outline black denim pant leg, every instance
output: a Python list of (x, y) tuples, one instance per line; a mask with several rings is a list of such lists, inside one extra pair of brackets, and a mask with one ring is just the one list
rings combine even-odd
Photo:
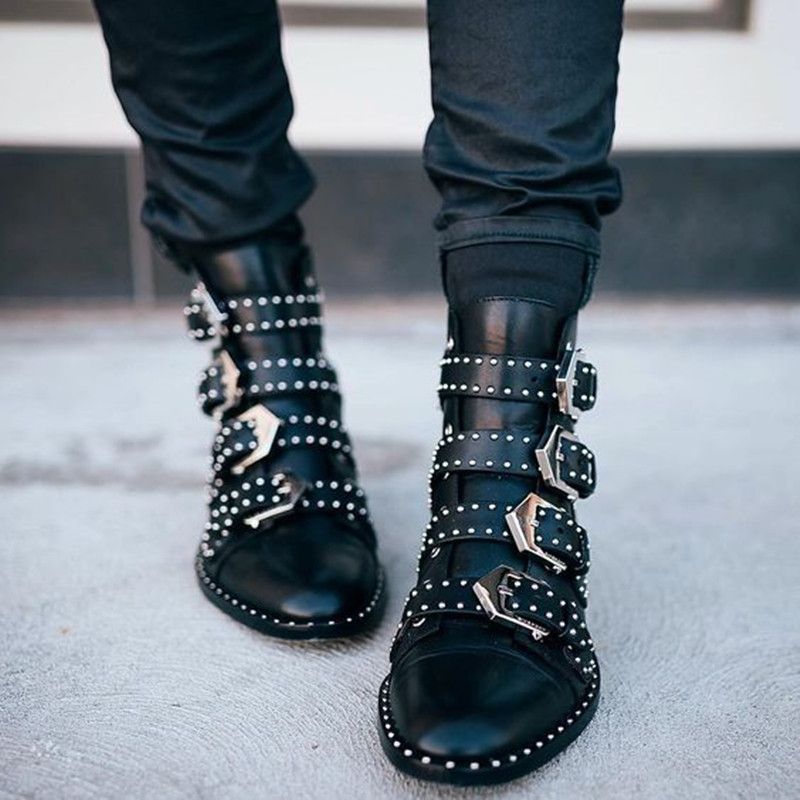
[[(599, 218), (619, 204), (619, 179), (606, 160), (613, 130), (618, 47), (621, 30), (621, 0), (503, 0), (497, 4), (475, 0), (429, 0), (429, 14), (434, 116), (425, 145), (425, 166), (442, 196), (442, 209), (436, 221), (443, 250), (490, 241), (537, 241), (567, 244), (597, 255)], [(142, 139), (148, 189), (142, 215), (144, 224), (161, 238), (194, 243), (221, 243), (257, 235), (297, 209), (313, 190), (313, 180), (306, 165), (289, 144), (285, 134), (294, 110), (280, 51), (280, 27), (274, 0), (197, 1), (95, 0), (111, 56), (112, 81), (129, 120)]]
[[(618, 173), (607, 161), (614, 127), (619, 44), (622, 30), (622, 0), (503, 0), (491, 3), (480, 0), (428, 0), (428, 13), (434, 116), (423, 151), (427, 172), (443, 198), (436, 224), (442, 252), (478, 243), (523, 241), (564, 244), (587, 252), (592, 274), (599, 254), (600, 217), (619, 206), (621, 191)], [(591, 278), (587, 283), (586, 298), (591, 290)]]
[(141, 221), (158, 237), (170, 241), (208, 244), (225, 243), (257, 235), (297, 209), (314, 189), (309, 169), (287, 141), (286, 132), (294, 110), (281, 54), (279, 17), (273, 0), (94, 0), (110, 52), (112, 82), (128, 119), (142, 140), (147, 186)]

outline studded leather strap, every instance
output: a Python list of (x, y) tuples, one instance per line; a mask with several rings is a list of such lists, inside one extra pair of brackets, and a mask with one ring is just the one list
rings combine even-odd
[[(423, 555), (437, 557), (439, 548), (469, 540), (480, 540), (506, 543), (515, 550), (521, 549), (507, 522), (507, 517), (515, 511), (512, 505), (500, 507), (495, 503), (481, 504), (474, 503), (466, 506), (443, 507), (433, 515), (425, 533), (422, 550)], [(581, 575), (589, 569), (589, 552), (588, 539), (585, 529), (576, 523), (568, 509), (551, 506), (535, 508), (534, 544), (554, 557), (573, 575)], [(504, 524), (498, 524), (498, 517), (504, 520)]]
[[(557, 379), (561, 371), (561, 362), (527, 357), (511, 357), (486, 354), (447, 355), (441, 362), (441, 380), (438, 388), (441, 399), (450, 396), (463, 396), (520, 401), (536, 401), (554, 405), (558, 400)], [(596, 398), (596, 369), (588, 362), (577, 359), (569, 379), (572, 385), (565, 388), (570, 391), (573, 404), (581, 411), (589, 410), (594, 406)]]
[(289, 395), (311, 390), (338, 392), (338, 385), (336, 373), (324, 358), (288, 359), (278, 359), (259, 362), (250, 361), (241, 368), (230, 365), (230, 359), (221, 352), (202, 374), (198, 394), (200, 405), (205, 414), (213, 415), (220, 407), (230, 402), (232, 397), (238, 402), (244, 399), (255, 400), (265, 398)]
[(562, 482), (579, 496), (584, 497), (592, 493), (595, 487), (594, 455), (569, 432), (554, 441), (548, 450), (549, 434), (537, 442), (529, 436), (509, 433), (493, 430), (472, 430), (445, 437), (439, 443), (434, 455), (430, 476), (433, 481), (441, 476), (455, 472), (498, 473), (526, 477), (547, 476), (549, 472), (553, 473), (552, 483)]
[(242, 523), (257, 529), (257, 518), (269, 519), (281, 515), (285, 506), (293, 513), (325, 511), (340, 515), (345, 521), (370, 520), (363, 492), (353, 481), (318, 481), (310, 484), (290, 473), (278, 473), (267, 477), (235, 477), (225, 481), (216, 478), (210, 491), (210, 506), (213, 529), (224, 537), (235, 531)]
[[(309, 417), (307, 422), (305, 419), (286, 423), (276, 418), (274, 436), (264, 455), (278, 453), (281, 449), (311, 447), (329, 448), (350, 458), (352, 450), (348, 435), (338, 424), (333, 428), (327, 419), (320, 417)], [(255, 463), (252, 458), (263, 444), (259, 439), (258, 422), (247, 411), (239, 417), (235, 417), (224, 423), (215, 439), (212, 451), (212, 467), (215, 472), (223, 475), (228, 473), (244, 463)]]
[(392, 659), (399, 657), (400, 641), (404, 652), (427, 633), (426, 624), (444, 616), (487, 618), (510, 629), (516, 634), (515, 641), (532, 648), (545, 644), (570, 649), (573, 665), (586, 681), (593, 675), (593, 644), (587, 632), (583, 609), (573, 600), (563, 597), (546, 581), (534, 578), (505, 566), (500, 566), (487, 576), (424, 582), (410, 593), (404, 608), (392, 648)]
[(320, 293), (312, 288), (306, 294), (288, 295), (253, 295), (224, 300), (219, 306), (214, 305), (212, 313), (209, 309), (209, 299), (201, 288), (194, 288), (184, 309), (191, 337), (198, 340), (204, 340), (228, 333), (237, 334), (261, 334), (321, 326)]

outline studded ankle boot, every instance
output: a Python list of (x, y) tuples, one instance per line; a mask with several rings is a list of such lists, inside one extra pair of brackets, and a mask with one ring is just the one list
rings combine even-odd
[(450, 337), (442, 365), (439, 393), (444, 417), (444, 432), (434, 454), (430, 480), (431, 521), (424, 534), (418, 569), (418, 581), (408, 597), (391, 651), (391, 671), (381, 687), (379, 701), (380, 733), (384, 750), (398, 768), (417, 777), (458, 784), (503, 782), (534, 769), (557, 754), (579, 735), (595, 712), (600, 676), (584, 617), (589, 550), (585, 530), (577, 523), (572, 502), (593, 492), (595, 482), (594, 457), (572, 432), (579, 414), (595, 405), (596, 372), (576, 347), (576, 317), (563, 321), (550, 306), (519, 299), (484, 299), (450, 312)]
[(182, 256), (179, 261), (202, 278), (185, 310), (192, 338), (213, 343), (213, 358), (200, 383), (200, 408), (215, 419), (218, 427), (212, 450), (207, 523), (195, 562), (202, 591), (215, 605), (240, 622), (268, 634), (289, 638), (340, 637), (361, 631), (378, 621), (383, 604), (384, 575), (376, 557), (376, 543), (363, 491), (359, 488), (350, 440), (341, 423), (341, 402), (336, 374), (323, 352), (320, 299), (307, 248), (296, 242), (264, 241), (222, 252)]

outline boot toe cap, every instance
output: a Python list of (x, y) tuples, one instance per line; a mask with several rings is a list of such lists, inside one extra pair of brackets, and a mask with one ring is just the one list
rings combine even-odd
[(373, 600), (378, 586), (380, 570), (373, 550), (348, 528), (332, 524), (303, 525), (299, 519), (254, 536), (237, 547), (226, 559), (219, 572), (219, 581), (232, 595), (281, 619), (299, 624), (351, 618), (363, 613)]
[(408, 661), (400, 666), (392, 678), (390, 701), (392, 716), (399, 735), (409, 746), (432, 756), (452, 758), (486, 757), (511, 752), (528, 745), (551, 730), (570, 710), (575, 701), (571, 689), (535, 663), (512, 653), (487, 650), (441, 652)]

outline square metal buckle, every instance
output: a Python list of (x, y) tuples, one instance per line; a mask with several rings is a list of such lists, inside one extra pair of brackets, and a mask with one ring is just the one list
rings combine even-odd
[(240, 414), (236, 418), (245, 423), (252, 423), (252, 429), (258, 445), (248, 455), (231, 467), (231, 472), (235, 475), (241, 475), (250, 466), (267, 456), (270, 452), (279, 429), (283, 421), (263, 405), (256, 405)]
[(540, 509), (551, 509), (565, 513), (566, 511), (550, 503), (534, 493), (529, 493), (521, 503), (505, 516), (506, 521), (516, 545), (520, 552), (532, 554), (547, 563), (557, 575), (566, 570), (567, 566), (564, 562), (542, 549), (536, 541), (536, 532), (539, 525), (538, 514)]
[(565, 355), (560, 358), (560, 366), (556, 378), (556, 392), (559, 411), (577, 421), (583, 411), (574, 403), (574, 396), (577, 384), (576, 375), (578, 361), (585, 358), (584, 350), (574, 349), (571, 342), (566, 344)]
[(546, 629), (513, 613), (508, 607), (508, 602), (513, 599), (515, 589), (519, 588), (524, 580), (532, 581), (530, 577), (505, 565), (501, 565), (474, 583), (472, 588), (482, 607), (491, 620), (513, 627), (518, 627), (529, 632), (535, 641), (543, 640), (549, 633)]
[(199, 282), (192, 291), (193, 299), (203, 305), (207, 317), (214, 326), (219, 335), (228, 317), (227, 313), (221, 310), (205, 286), (203, 282)]
[(308, 486), (302, 479), (290, 472), (275, 474), (272, 478), (273, 506), (246, 517), (243, 523), (256, 530), (263, 521), (284, 515), (293, 509)]
[(221, 349), (219, 353), (219, 359), (221, 371), (221, 384), (224, 397), (224, 401), (214, 409), (214, 416), (218, 419), (227, 411), (232, 408), (238, 403), (241, 396), (238, 384), (241, 373), (230, 355), (225, 349)]
[(581, 446), (579, 438), (559, 425), (555, 425), (544, 446), (536, 449), (535, 454), (542, 477), (548, 485), (562, 492), (571, 500), (576, 500), (579, 496), (578, 491), (561, 477), (560, 463), (564, 461), (564, 456), (561, 450), (561, 442), (565, 441)]

